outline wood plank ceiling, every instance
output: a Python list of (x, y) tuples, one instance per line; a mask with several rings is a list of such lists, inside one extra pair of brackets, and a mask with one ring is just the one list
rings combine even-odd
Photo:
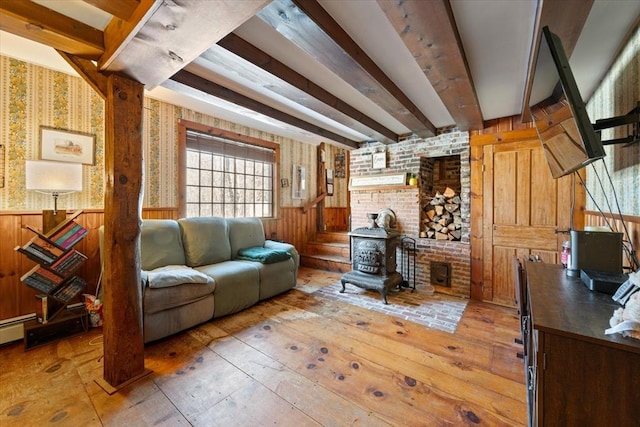
[[(323, 0), (220, 0), (213, 2), (198, 0), (80, 0), (60, 2), (49, 0), (1, 0), (0, 5), (0, 30), (53, 47), (59, 51), (73, 64), (73, 57), (95, 61), (102, 73), (121, 73), (144, 84), (147, 90), (161, 87), (207, 103), (228, 103), (277, 127), (299, 129), (312, 141), (327, 140), (349, 147), (356, 147), (369, 140), (392, 143), (412, 135), (424, 137), (434, 135), (440, 127), (456, 125), (460, 130), (481, 129), (484, 121), (493, 117), (484, 94), (488, 89), (477, 85), (482, 64), (477, 63), (486, 53), (477, 50), (469, 38), (469, 19), (465, 18), (464, 9), (469, 4), (455, 0), (367, 0), (337, 4)], [(529, 19), (517, 24), (531, 29), (525, 39), (524, 58), (530, 58), (537, 44), (538, 29), (545, 25), (560, 29), (559, 34), (568, 53), (574, 50), (595, 0), (531, 1), (509, 5), (499, 1), (486, 1), (485, 7)], [(515, 78), (520, 88), (518, 107), (508, 114), (520, 114), (530, 86), (525, 72)], [(382, 32), (390, 42), (382, 41), (378, 50), (362, 40), (363, 29), (372, 41)], [(388, 66), (380, 55), (407, 59)], [(369, 29), (353, 13), (371, 21)], [(101, 17), (99, 21), (87, 19), (92, 15)], [(517, 14), (509, 7), (518, 7)]]

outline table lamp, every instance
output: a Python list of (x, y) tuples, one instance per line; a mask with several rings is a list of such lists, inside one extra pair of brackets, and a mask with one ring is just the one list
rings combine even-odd
[(46, 233), (66, 219), (66, 210), (58, 210), (57, 205), (58, 195), (71, 193), (77, 191), (82, 191), (82, 165), (77, 163), (71, 163), (47, 161), (30, 160), (26, 160), (26, 189), (52, 195), (54, 199), (54, 210), (43, 210), (43, 232)]

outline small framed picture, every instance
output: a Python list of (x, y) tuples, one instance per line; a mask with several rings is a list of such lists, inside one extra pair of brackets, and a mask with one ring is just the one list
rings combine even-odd
[(372, 154), (372, 168), (375, 169), (382, 169), (386, 168), (386, 152), (381, 152), (377, 153)]
[(95, 165), (95, 135), (42, 126), (40, 128), (40, 159), (91, 165)]

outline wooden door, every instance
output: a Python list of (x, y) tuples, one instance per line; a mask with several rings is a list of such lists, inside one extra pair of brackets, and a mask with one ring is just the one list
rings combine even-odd
[[(513, 256), (527, 258), (531, 255), (537, 256), (545, 262), (559, 263), (559, 251), (571, 225), (573, 175), (553, 180), (535, 131), (528, 129), (492, 135), (482, 135), (471, 139), (472, 151), (472, 298), (514, 307), (515, 290), (514, 285)], [(581, 214), (584, 209), (584, 192), (577, 188), (573, 212)], [(574, 228), (582, 229), (582, 225), (575, 222), (581, 216), (574, 213)]]

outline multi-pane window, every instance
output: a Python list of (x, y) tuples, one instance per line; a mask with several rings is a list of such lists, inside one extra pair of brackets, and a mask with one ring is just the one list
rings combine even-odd
[(188, 130), (186, 141), (186, 217), (205, 216), (236, 217), (272, 217), (274, 213), (274, 184), (275, 150)]

